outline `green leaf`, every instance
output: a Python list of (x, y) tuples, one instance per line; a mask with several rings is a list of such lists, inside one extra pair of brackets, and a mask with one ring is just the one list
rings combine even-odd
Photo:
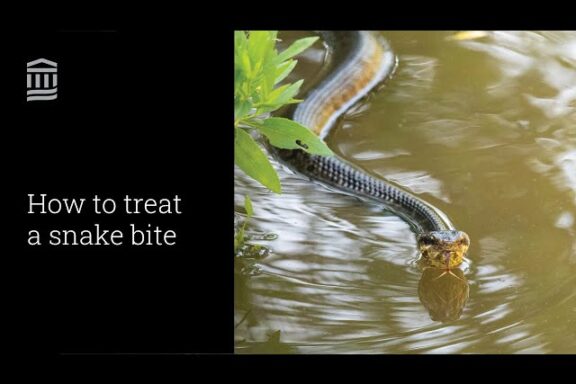
[(247, 40), (245, 32), (241, 31), (235, 31), (234, 36), (234, 90), (235, 100), (239, 94), (243, 94), (243, 88), (246, 88), (247, 78), (250, 72), (250, 65), (247, 53)]
[(275, 65), (273, 65), (269, 62), (265, 62), (263, 65), (258, 78), (254, 81), (257, 81), (258, 85), (259, 99), (260, 101), (268, 99), (270, 94), (273, 89), (275, 76), (276, 76), (276, 70)]
[(265, 54), (262, 72), (262, 84), (265, 89), (265, 92), (268, 93), (271, 91), (276, 83), (275, 80), (277, 76), (277, 62), (276, 58), (277, 56), (277, 52), (275, 48), (275, 40)]
[(250, 195), (245, 195), (245, 198), (244, 205), (248, 218), (252, 217), (253, 213), (253, 209), (251, 200), (249, 196)]
[(251, 79), (254, 75), (252, 69), (249, 56), (247, 51), (243, 51), (239, 56), (239, 63), (241, 66), (242, 71), (244, 72), (245, 76), (247, 79)]
[(235, 100), (241, 93), (241, 87), (243, 83), (244, 79), (243, 72), (241, 68), (235, 68), (234, 75), (234, 94)]
[(274, 81), (274, 85), (280, 82), (286, 78), (292, 71), (296, 65), (297, 64), (297, 60), (292, 59), (284, 62), (277, 67), (276, 72), (276, 76)]
[(309, 37), (307, 38), (299, 39), (292, 44), (285, 50), (280, 53), (277, 58), (278, 62), (282, 62), (300, 53), (312, 45), (319, 37)]
[(292, 98), (298, 93), (301, 86), (304, 80), (300, 80), (295, 83), (291, 84), (285, 84), (277, 88), (269, 94), (267, 100), (263, 100), (261, 104), (258, 107), (258, 113), (262, 113), (269, 112), (273, 111), (285, 105), (300, 102)]
[(239, 100), (235, 100), (234, 119), (237, 120), (242, 118), (247, 114), (249, 113), (252, 107), (252, 103), (248, 100), (241, 101)]
[(272, 104), (285, 104), (293, 101), (293, 97), (297, 95), (303, 82), (303, 80), (299, 80), (299, 81), (289, 85), (283, 92), (272, 100), (271, 101)]
[(281, 187), (278, 175), (270, 163), (266, 155), (250, 135), (243, 128), (235, 128), (235, 162), (245, 173), (276, 193), (281, 193)]
[(266, 63), (266, 60), (270, 58), (270, 52), (274, 50), (277, 31), (250, 31), (248, 42), (248, 52), (250, 56), (252, 65), (253, 63), (254, 76), (260, 75), (263, 68)]
[(244, 221), (240, 226), (240, 227), (234, 240), (234, 253), (236, 254), (240, 246), (242, 246), (245, 240), (245, 229), (247, 221)]
[(235, 30), (234, 35), (235, 53), (245, 48), (247, 41), (246, 35), (244, 31), (236, 31)]
[(273, 105), (277, 103), (274, 102), (279, 98), (280, 98), (281, 94), (287, 90), (290, 85), (291, 84), (285, 84), (275, 89), (269, 94), (267, 99), (263, 101), (263, 104), (269, 105)]
[(262, 63), (264, 58), (264, 54), (268, 44), (267, 43), (270, 38), (270, 31), (250, 31), (248, 41), (248, 51), (253, 64), (259, 63), (258, 62)]
[(332, 152), (322, 140), (311, 131), (300, 124), (285, 118), (273, 117), (257, 123), (253, 121), (249, 122), (267, 137), (271, 144), (279, 148), (290, 149), (303, 149), (310, 153), (318, 155), (329, 156), (333, 155)]

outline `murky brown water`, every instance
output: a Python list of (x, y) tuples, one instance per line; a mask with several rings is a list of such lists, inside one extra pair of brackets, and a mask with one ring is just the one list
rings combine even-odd
[[(247, 269), (254, 275), (235, 275), (236, 352), (241, 353), (576, 353), (576, 94), (576, 32), (491, 32), (483, 38), (459, 41), (447, 39), (449, 32), (384, 32), (399, 59), (398, 71), (383, 89), (341, 121), (327, 141), (338, 154), (401, 185), (443, 210), (473, 240), (462, 278), (469, 283), (469, 297), (458, 320), (438, 321), (442, 313), (429, 313), (419, 292), (419, 283), (429, 293), (434, 291), (413, 262), (416, 255), (415, 239), (407, 224), (378, 206), (327, 189), (279, 167), (284, 194), (271, 194), (237, 170), (235, 177), (235, 205), (240, 212), (245, 194), (251, 195), (256, 213), (249, 226), (249, 231), (278, 234), (277, 240), (252, 242), (269, 247), (272, 252)], [(303, 56), (294, 76), (311, 79), (320, 67), (324, 56), (321, 43)], [(284, 42), (307, 34), (283, 33)], [(440, 305), (450, 298), (435, 297)]]

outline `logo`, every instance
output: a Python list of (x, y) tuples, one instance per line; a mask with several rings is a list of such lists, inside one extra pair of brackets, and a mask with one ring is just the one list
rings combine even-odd
[(27, 63), (27, 101), (52, 100), (57, 99), (57, 63), (43, 58), (41, 58)]

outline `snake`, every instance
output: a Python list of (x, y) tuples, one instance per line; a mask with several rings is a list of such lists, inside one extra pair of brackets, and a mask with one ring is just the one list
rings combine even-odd
[[(389, 211), (406, 221), (415, 234), (421, 261), (427, 266), (448, 269), (454, 268), (462, 263), (470, 244), (470, 238), (465, 232), (457, 230), (446, 214), (426, 201), (383, 178), (374, 176), (362, 168), (337, 155), (327, 156), (311, 154), (301, 149), (287, 149), (273, 148), (277, 158), (290, 168), (311, 179), (348, 194), (378, 202)], [(322, 69), (320, 79), (303, 95), (303, 101), (291, 109), (287, 114), (289, 118), (313, 131), (319, 138), (324, 139), (337, 122), (351, 108), (376, 90), (390, 78), (399, 63), (387, 40), (374, 31), (321, 31), (320, 35), (324, 41), (327, 49), (328, 64)]]

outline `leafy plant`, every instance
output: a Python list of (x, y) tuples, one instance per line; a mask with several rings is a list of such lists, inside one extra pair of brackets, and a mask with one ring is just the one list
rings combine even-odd
[(246, 219), (242, 223), (238, 225), (237, 232), (235, 235), (234, 244), (234, 251), (236, 255), (240, 247), (244, 244), (245, 240), (245, 228), (248, 222), (253, 214), (253, 209), (251, 201), (248, 195), (245, 196), (244, 206), (246, 213)]
[(306, 49), (316, 41), (317, 37), (302, 38), (296, 41), (279, 54), (276, 48), (277, 31), (236, 31), (234, 37), (235, 41), (234, 56), (234, 96), (235, 162), (245, 173), (276, 193), (281, 193), (281, 185), (277, 174), (263, 151), (251, 135), (251, 130), (256, 130), (266, 137), (271, 144), (279, 148), (292, 149), (300, 148), (310, 153), (329, 156), (332, 152), (323, 141), (302, 125), (287, 118), (270, 117), (270, 113), (288, 104), (301, 102), (295, 98), (304, 80), (282, 84), (283, 80), (291, 73), (297, 63), (293, 57)]
[(246, 232), (246, 227), (254, 214), (252, 204), (250, 197), (246, 194), (244, 202), (244, 209), (246, 213), (245, 217), (242, 221), (239, 215), (235, 214), (234, 227), (234, 244), (235, 266), (235, 271), (243, 275), (254, 275), (260, 273), (260, 268), (256, 262), (268, 256), (271, 250), (263, 245), (250, 243), (250, 240), (273, 240), (277, 238), (277, 235), (270, 233), (263, 234), (252, 232), (249, 236)]

